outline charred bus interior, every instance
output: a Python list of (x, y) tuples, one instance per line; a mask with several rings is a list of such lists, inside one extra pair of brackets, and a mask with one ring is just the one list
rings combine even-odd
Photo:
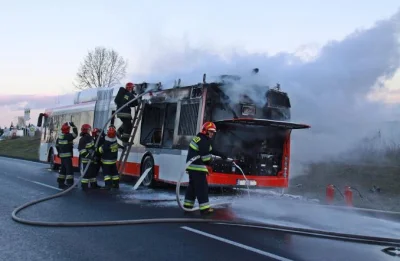
[[(229, 123), (219, 122), (217, 125), (218, 132), (215, 137), (213, 142), (215, 147), (224, 154), (229, 157), (234, 159), (236, 163), (240, 166), (246, 175), (267, 176), (277, 176), (282, 167), (282, 160), (284, 149), (284, 144), (291, 131), (288, 130), (267, 126), (248, 125), (239, 123)], [(233, 164), (222, 160), (215, 160), (212, 164), (212, 168), (214, 172), (240, 174), (241, 172), (235, 168)]]
[[(233, 159), (241, 167), (245, 174), (264, 176), (277, 176), (282, 167), (282, 160), (285, 142), (290, 134), (290, 130), (283, 128), (272, 127), (264, 123), (251, 125), (247, 122), (243, 121), (241, 123), (223, 122), (224, 120), (243, 119), (282, 120), (286, 120), (290, 119), (290, 100), (285, 92), (281, 92), (279, 85), (275, 88), (271, 89), (267, 87), (257, 87), (261, 95), (265, 97), (264, 104), (256, 103), (248, 96), (244, 94), (239, 96), (233, 91), (229, 90), (235, 86), (219, 84), (209, 84), (208, 89), (203, 121), (209, 121), (218, 122), (217, 127), (218, 131), (213, 142), (213, 147)], [(213, 172), (240, 174), (240, 170), (236, 169), (233, 164), (222, 160), (217, 160), (212, 163)], [(233, 93), (234, 97), (229, 97), (229, 93)]]
[(202, 91), (198, 84), (187, 88), (182, 88), (170, 89), (163, 92), (154, 94), (149, 103), (146, 102), (142, 118), (140, 143), (144, 146), (171, 149), (187, 149), (192, 137), (197, 134), (200, 111)]
[[(175, 137), (178, 108), (178, 103), (174, 102), (175, 103), (156, 103), (146, 104), (144, 109), (141, 127), (141, 132), (140, 143), (145, 146), (149, 147), (166, 148), (173, 149), (178, 148), (174, 138)], [(185, 130), (191, 132), (196, 131), (189, 128), (185, 128)], [(182, 133), (182, 126), (177, 131)], [(190, 125), (185, 127), (191, 127)]]

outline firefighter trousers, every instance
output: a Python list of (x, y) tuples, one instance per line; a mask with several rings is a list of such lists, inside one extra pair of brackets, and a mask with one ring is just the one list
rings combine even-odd
[[(96, 162), (91, 162), (91, 163), (84, 176), (82, 177), (81, 182), (82, 189), (86, 189), (89, 188), (89, 183), (91, 188), (99, 188), (98, 184), (97, 183), (97, 177), (99, 169), (98, 163)], [(82, 163), (82, 172), (86, 168), (88, 163)]]
[(104, 164), (103, 162), (102, 167), (102, 168), (104, 176), (105, 187), (108, 188), (119, 188), (119, 182), (120, 180), (118, 171), (116, 163), (110, 164)]
[(72, 161), (72, 157), (61, 157), (61, 167), (57, 180), (59, 187), (62, 187), (66, 181), (66, 184), (70, 186), (73, 185), (74, 181), (74, 173)]
[(121, 128), (122, 130), (123, 138), (129, 138), (130, 135), (133, 127), (132, 122), (132, 117), (120, 117), (122, 116), (118, 117), (122, 122), (122, 126), (119, 129), (120, 133), (121, 132)]
[(196, 198), (198, 199), (200, 211), (207, 211), (210, 207), (208, 195), (208, 191), (207, 172), (188, 170), (189, 178), (189, 184), (186, 191), (184, 203), (184, 207), (189, 208), (193, 208)]

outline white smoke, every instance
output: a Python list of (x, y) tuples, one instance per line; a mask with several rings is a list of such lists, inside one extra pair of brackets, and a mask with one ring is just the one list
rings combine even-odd
[[(145, 81), (168, 81), (181, 78), (182, 84), (201, 82), (203, 73), (207, 73), (207, 77), (225, 74), (250, 75), (251, 70), (256, 67), (260, 69), (257, 81), (273, 87), (280, 82), (282, 90), (288, 92), (292, 106), (292, 121), (311, 125), (311, 130), (293, 130), (292, 155), (292, 162), (302, 162), (312, 160), (319, 160), (342, 152), (346, 150), (371, 130), (376, 129), (381, 122), (392, 115), (383, 103), (367, 99), (373, 88), (391, 78), (399, 67), (400, 56), (399, 47), (399, 30), (400, 12), (389, 19), (377, 22), (374, 26), (369, 29), (356, 31), (341, 41), (332, 41), (321, 48), (318, 52), (314, 52), (314, 59), (303, 60), (298, 54), (290, 53), (281, 53), (271, 56), (264, 54), (233, 54), (228, 58), (219, 56), (211, 52), (187, 47), (178, 50), (160, 53), (160, 57), (148, 65), (148, 70), (152, 72), (151, 77)], [(239, 94), (245, 93), (255, 100), (260, 100), (260, 93), (253, 90), (245, 89), (247, 85), (243, 85), (227, 90), (229, 96), (235, 97)]]

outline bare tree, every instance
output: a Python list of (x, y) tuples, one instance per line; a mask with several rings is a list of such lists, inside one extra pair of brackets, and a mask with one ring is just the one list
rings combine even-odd
[(111, 87), (119, 83), (126, 73), (127, 61), (122, 58), (116, 51), (112, 50), (108, 50), (103, 47), (96, 47), (94, 51), (89, 51), (78, 71), (76, 79), (75, 87), (79, 89), (98, 88), (105, 87), (103, 88)]

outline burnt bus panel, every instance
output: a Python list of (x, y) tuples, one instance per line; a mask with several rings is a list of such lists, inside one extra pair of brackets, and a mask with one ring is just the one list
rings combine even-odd
[[(311, 127), (307, 125), (280, 121), (261, 119), (250, 119), (243, 118), (218, 121), (214, 122), (218, 130), (213, 142), (213, 146), (229, 157), (233, 158), (242, 169), (246, 175), (265, 176), (277, 176), (282, 170), (282, 161), (284, 154), (284, 147), (290, 136), (291, 129), (305, 129)], [(240, 174), (239, 170), (235, 169), (234, 164), (220, 160), (216, 160), (212, 164), (213, 171), (221, 173), (225, 173)]]
[(175, 132), (176, 134), (174, 138), (174, 144), (173, 148), (182, 149), (187, 149), (192, 138), (194, 136), (197, 134), (198, 126), (198, 122), (200, 113), (201, 99), (189, 99), (185, 100), (178, 101), (177, 115), (178, 114), (176, 123)]
[[(282, 161), (284, 150), (284, 144), (289, 134), (290, 130), (273, 127), (272, 126), (239, 124), (229, 121), (216, 122), (218, 132), (215, 136), (212, 146), (219, 150), (227, 156), (233, 158), (242, 169), (246, 175), (263, 176), (277, 176), (282, 169)], [(241, 173), (232, 163), (221, 160), (217, 160), (212, 163), (213, 172), (239, 174)]]
[(173, 148), (174, 129), (176, 124), (177, 104), (178, 103), (168, 103), (166, 106), (165, 118), (163, 134), (162, 142), (161, 146), (164, 148)]
[(181, 104), (181, 115), (178, 130), (178, 135), (181, 136), (181, 135), (186, 136), (193, 136), (197, 134), (196, 132), (197, 128), (197, 119), (199, 111), (199, 104), (198, 102), (196, 103), (191, 103)]
[(310, 128), (310, 126), (305, 124), (300, 124), (291, 122), (262, 119), (241, 118), (239, 119), (234, 119), (215, 121), (214, 123), (217, 125), (217, 129), (219, 124), (230, 123), (240, 124), (245, 125), (250, 125), (267, 126), (286, 129), (305, 129)]
[(161, 142), (163, 128), (165, 113), (165, 104), (159, 104), (153, 103), (155, 104), (145, 104), (142, 120), (141, 127), (141, 131), (140, 144), (147, 146), (160, 146)]
[(208, 84), (207, 87), (208, 91), (204, 119), (206, 121), (216, 121), (225, 119), (242, 118), (253, 118), (279, 120), (290, 120), (291, 115), (290, 112), (290, 101), (286, 93), (278, 91), (274, 89), (269, 89), (268, 87), (256, 86), (257, 89), (262, 90), (260, 93), (260, 98), (256, 101), (254, 101), (244, 93), (240, 95), (234, 92), (232, 97), (229, 96), (229, 88), (234, 88), (234, 86), (224, 86), (220, 84)]

